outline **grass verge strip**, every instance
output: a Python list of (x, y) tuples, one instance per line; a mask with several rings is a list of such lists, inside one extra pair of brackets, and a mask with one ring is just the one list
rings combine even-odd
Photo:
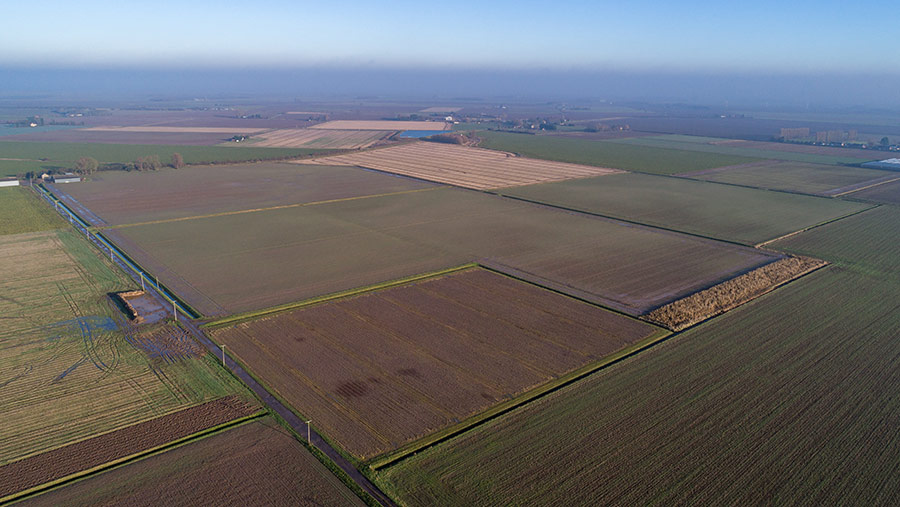
[(822, 226), (839, 221), (875, 208), (881, 206), (877, 204), (872, 206), (837, 217), (831, 219), (817, 224), (806, 227), (800, 230), (796, 231), (753, 245), (753, 247), (758, 249), (772, 243)]
[[(91, 226), (81, 217), (41, 184), (38, 187), (43, 196), (55, 205), (55, 209), (62, 215), (67, 215), (72, 220), (72, 224), (76, 229), (81, 228), (87, 235), (89, 239), (92, 232), (94, 236), (93, 244), (102, 250), (104, 245), (111, 254), (119, 258), (120, 262), (133, 271), (136, 276), (147, 276), (148, 282), (152, 274), (139, 265), (136, 261), (115, 245), (111, 240)], [(194, 319), (202, 318), (202, 314), (176, 295), (166, 285), (158, 283), (158, 278), (154, 277), (157, 292), (170, 302), (177, 305), (183, 313)]]
[(284, 304), (260, 310), (242, 313), (205, 323), (200, 326), (205, 329), (217, 328), (283, 312), (333, 300), (370, 292), (408, 283), (441, 276), (455, 272), (478, 267), (475, 262), (451, 268), (397, 279), (377, 284), (321, 296), (301, 301)]
[(120, 458), (77, 473), (66, 476), (44, 484), (1, 498), (0, 504), (5, 504), (31, 497), (85, 478), (158, 454), (207, 437), (269, 414), (266, 410), (261, 410), (256, 413), (233, 420), (155, 447), (150, 448), (144, 451)]
[(620, 350), (596, 362), (587, 365), (542, 385), (521, 395), (501, 403), (483, 412), (442, 430), (411, 443), (397, 450), (369, 460), (366, 464), (373, 471), (386, 467), (420, 451), (449, 439), (497, 417), (579, 380), (597, 371), (638, 353), (673, 334), (667, 330), (660, 328), (650, 336), (635, 344)]

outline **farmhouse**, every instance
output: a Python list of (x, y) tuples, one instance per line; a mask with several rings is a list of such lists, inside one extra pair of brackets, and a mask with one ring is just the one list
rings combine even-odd
[(8, 187), (19, 186), (19, 182), (17, 178), (0, 178), (0, 187)]

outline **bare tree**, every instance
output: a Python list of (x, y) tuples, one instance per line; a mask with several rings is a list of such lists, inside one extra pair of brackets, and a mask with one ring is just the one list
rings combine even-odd
[(184, 163), (182, 155), (179, 153), (173, 153), (172, 157), (172, 161), (171, 165), (176, 169), (180, 169), (184, 167), (185, 163)]
[(97, 160), (91, 157), (81, 157), (76, 161), (75, 166), (75, 170), (80, 173), (85, 175), (89, 175), (94, 173), (97, 169), (99, 165)]

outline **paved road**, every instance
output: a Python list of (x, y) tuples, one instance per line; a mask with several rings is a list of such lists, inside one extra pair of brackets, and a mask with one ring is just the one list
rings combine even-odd
[[(226, 355), (226, 366), (256, 394), (269, 408), (283, 418), (299, 436), (309, 435), (311, 444), (313, 444), (347, 474), (359, 486), (385, 507), (396, 507), (396, 504), (365, 477), (348, 461), (307, 424), (286, 407), (239, 365)], [(216, 357), (222, 357), (221, 348), (215, 344), (198, 328), (197, 323), (181, 316), (179, 322), (183, 328), (190, 332), (197, 341), (202, 344)], [(116, 256), (115, 261), (131, 278), (140, 284), (140, 274)], [(168, 301), (150, 284), (146, 284), (146, 291), (150, 294), (165, 308), (170, 308)], [(54, 193), (73, 209), (81, 206), (75, 199), (54, 187)], [(108, 252), (108, 247), (91, 235), (91, 240), (103, 251)], [(72, 225), (83, 234), (87, 232), (83, 226), (73, 221)], [(69, 219), (68, 215), (62, 210), (58, 210), (64, 218)]]

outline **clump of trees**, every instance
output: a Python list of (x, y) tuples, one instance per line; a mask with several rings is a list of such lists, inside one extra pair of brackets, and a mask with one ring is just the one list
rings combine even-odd
[(99, 164), (97, 160), (91, 157), (80, 157), (76, 162), (74, 167), (74, 171), (79, 174), (84, 175), (90, 175), (94, 173), (98, 168)]
[(138, 158), (133, 164), (135, 170), (141, 171), (150, 170), (156, 170), (161, 169), (162, 165), (159, 159), (158, 155), (149, 155), (151, 156), (142, 157)]
[(179, 153), (173, 153), (172, 158), (171, 166), (176, 169), (182, 169), (185, 165), (182, 155)]

